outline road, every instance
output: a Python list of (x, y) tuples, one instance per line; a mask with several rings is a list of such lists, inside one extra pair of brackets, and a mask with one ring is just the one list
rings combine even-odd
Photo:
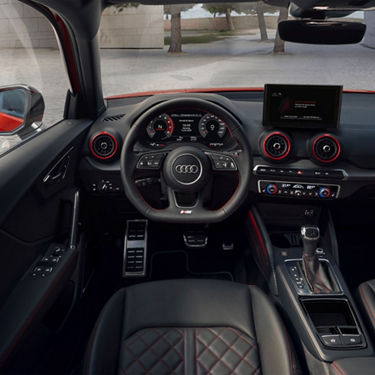
[[(318, 46), (286, 43), (286, 54), (272, 55), (273, 42), (258, 42), (259, 35), (238, 35), (208, 44), (192, 44), (183, 46), (184, 53), (175, 55), (167, 54), (167, 48), (156, 50), (101, 50), (103, 86), (105, 96), (143, 91), (185, 88), (212, 87), (254, 87), (262, 86), (266, 83), (292, 83), (341, 84), (348, 89), (364, 89), (375, 90), (374, 70), (375, 50), (360, 45), (334, 46)], [(46, 103), (45, 122), (48, 126), (61, 119), (66, 91), (69, 86), (58, 51), (48, 49), (36, 50), (10, 49), (0, 51), (0, 85), (19, 83), (31, 84), (42, 92)], [(17, 138), (4, 140), (0, 138), (0, 153), (16, 142)]]

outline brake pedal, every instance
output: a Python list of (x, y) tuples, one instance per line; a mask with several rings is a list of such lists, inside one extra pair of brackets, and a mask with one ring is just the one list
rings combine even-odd
[(208, 241), (208, 237), (206, 233), (202, 231), (190, 231), (183, 234), (184, 243), (187, 248), (205, 248), (207, 245)]
[(144, 277), (146, 273), (147, 245), (147, 238), (148, 220), (128, 220), (127, 222), (124, 245), (123, 274), (122, 272), (123, 277)]

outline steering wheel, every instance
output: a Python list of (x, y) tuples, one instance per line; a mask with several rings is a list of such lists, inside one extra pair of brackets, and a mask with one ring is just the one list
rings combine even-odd
[[(179, 98), (166, 101), (154, 106), (141, 115), (134, 123), (125, 137), (120, 160), (121, 175), (126, 195), (130, 201), (146, 218), (156, 221), (179, 223), (209, 223), (222, 221), (236, 211), (247, 196), (251, 171), (251, 153), (249, 144), (240, 124), (227, 110), (211, 102), (196, 98)], [(158, 115), (177, 108), (196, 108), (214, 114), (223, 120), (230, 135), (237, 144), (236, 151), (230, 152), (206, 150), (205, 146), (193, 145), (183, 145), (172, 148), (155, 151), (139, 152), (134, 151), (134, 145), (144, 134), (147, 124)], [(150, 206), (143, 198), (134, 181), (134, 175), (137, 169), (150, 169), (160, 171), (161, 180), (165, 181), (169, 205), (164, 209), (157, 209)], [(212, 188), (210, 181), (214, 171), (224, 174), (237, 173), (238, 177), (238, 184), (236, 190), (230, 198), (220, 209), (212, 210), (204, 207), (204, 199), (207, 195), (207, 190)], [(196, 196), (195, 203), (185, 206), (176, 200), (176, 194), (188, 194)]]

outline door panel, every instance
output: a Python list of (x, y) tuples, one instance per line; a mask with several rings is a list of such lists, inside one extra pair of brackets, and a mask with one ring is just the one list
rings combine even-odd
[[(76, 269), (79, 253), (75, 247), (69, 247), (71, 234), (75, 192), (76, 168), (83, 140), (90, 123), (89, 121), (63, 121), (0, 158), (0, 236), (0, 331), (0, 373), (2, 366), (7, 366), (34, 326), (40, 322)], [(52, 265), (51, 273), (35, 271), (37, 266), (44, 270)], [(56, 261), (55, 250), (59, 246), (64, 250)]]

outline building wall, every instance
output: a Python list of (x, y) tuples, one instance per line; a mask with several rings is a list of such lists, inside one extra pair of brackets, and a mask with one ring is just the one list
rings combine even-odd
[(112, 7), (105, 10), (102, 19), (100, 31), (100, 48), (163, 48), (164, 44), (163, 13), (163, 6), (145, 6), (139, 5), (138, 7), (126, 8), (119, 13), (116, 8)]
[(48, 48), (57, 48), (57, 42), (52, 27), (46, 18), (30, 7), (15, 0), (0, 0), (0, 48), (19, 48), (23, 47)]
[[(208, 18), (186, 19), (181, 19), (181, 26), (182, 30), (226, 30), (227, 26), (226, 17), (217, 17), (215, 18)], [(258, 21), (256, 16), (248, 15), (250, 16), (234, 16), (232, 17), (235, 29), (239, 30), (248, 29), (254, 29), (258, 28)], [(265, 19), (267, 28), (272, 29), (276, 29), (277, 23), (277, 16), (266, 16)], [(170, 30), (171, 26), (170, 20), (164, 20), (165, 30)]]
[(363, 42), (363, 45), (370, 48), (375, 48), (375, 12), (372, 12), (368, 11), (366, 12), (365, 13), (365, 22), (367, 27), (365, 35)]
[[(139, 6), (136, 8), (129, 8), (119, 12), (114, 8), (110, 8), (106, 9), (102, 18), (101, 29), (99, 35), (101, 48), (163, 48), (164, 39), (163, 20), (163, 6)], [(57, 44), (54, 32), (46, 18), (30, 7), (15, 0), (0, 0), (0, 48), (17, 48), (26, 47), (43, 48), (57, 48)]]

